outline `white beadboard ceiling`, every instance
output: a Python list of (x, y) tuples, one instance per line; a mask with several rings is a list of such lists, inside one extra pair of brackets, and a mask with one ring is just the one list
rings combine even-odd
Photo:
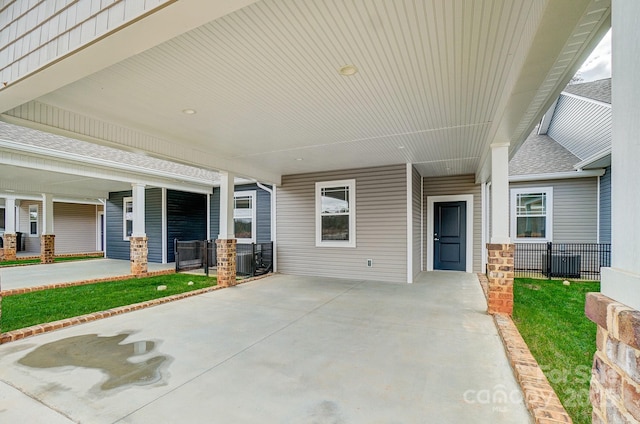
[[(411, 162), (425, 176), (480, 173), (491, 143), (501, 141), (522, 142), (550, 99), (557, 94), (588, 51), (609, 13), (610, 1), (598, 0), (393, 0), (263, 0), (227, 15), (38, 98), (38, 102), (149, 134), (195, 151), (204, 150), (232, 163), (246, 163), (253, 169), (279, 175)], [(339, 67), (350, 64), (357, 66), (358, 74), (347, 77), (338, 74)], [(183, 109), (195, 109), (198, 113), (185, 116)], [(162, 155), (151, 146), (147, 151)], [(233, 171), (218, 165), (212, 168)]]

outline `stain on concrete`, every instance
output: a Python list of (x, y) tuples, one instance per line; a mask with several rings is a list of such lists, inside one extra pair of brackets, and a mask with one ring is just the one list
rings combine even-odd
[(325, 400), (312, 408), (309, 415), (309, 424), (343, 424), (346, 422), (342, 416), (340, 408), (336, 402)]
[(19, 364), (29, 367), (42, 369), (71, 366), (98, 369), (107, 375), (107, 379), (99, 387), (102, 392), (131, 385), (146, 385), (156, 383), (162, 379), (162, 366), (168, 362), (169, 356), (157, 355), (145, 360), (133, 362), (134, 357), (153, 353), (156, 343), (152, 341), (137, 341), (129, 343), (121, 343), (131, 334), (122, 334), (106, 337), (95, 334), (71, 337), (42, 345), (18, 360)]

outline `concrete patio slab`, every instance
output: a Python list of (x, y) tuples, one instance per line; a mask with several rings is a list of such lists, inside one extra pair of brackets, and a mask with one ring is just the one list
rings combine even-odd
[[(491, 317), (485, 314), (486, 304), (475, 274), (437, 272), (423, 274), (413, 285), (277, 275), (231, 288), (26, 339), (0, 346), (0, 382), (11, 385), (38, 404), (44, 405), (75, 422), (108, 423), (188, 423), (524, 423), (531, 422)], [(20, 403), (0, 411), (0, 422), (15, 415)]]
[[(130, 274), (130, 261), (126, 260), (104, 259), (87, 259), (89, 260), (61, 262), (50, 264), (42, 264), (13, 267), (0, 267), (0, 289), (5, 290), (61, 283), (121, 276)], [(148, 271), (152, 272), (175, 268), (175, 264), (168, 264), (148, 263)]]

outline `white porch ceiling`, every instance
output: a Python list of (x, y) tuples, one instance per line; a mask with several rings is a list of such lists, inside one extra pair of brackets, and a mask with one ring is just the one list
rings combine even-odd
[[(382, 0), (322, 1), (305, 0), (262, 0), (199, 27), (36, 99), (39, 103), (154, 136), (193, 151), (208, 151), (221, 159), (209, 168), (234, 171), (231, 164), (226, 170), (224, 162), (246, 164), (244, 176), (279, 175), (410, 162), (425, 176), (480, 173), (491, 142), (511, 141), (514, 136), (524, 139), (549, 100), (558, 94), (594, 43), (609, 14), (610, 2), (603, 0), (467, 0), (443, 1)], [(339, 67), (354, 64), (359, 72), (346, 78), (338, 73)], [(36, 118), (18, 109), (7, 114), (36, 122)], [(148, 145), (144, 150), (166, 158), (161, 146)], [(185, 116), (183, 109), (195, 109), (198, 113)], [(538, 94), (541, 86), (547, 95)]]

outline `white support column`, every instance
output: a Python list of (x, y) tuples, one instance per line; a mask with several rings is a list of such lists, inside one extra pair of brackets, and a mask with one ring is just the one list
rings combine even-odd
[(10, 234), (16, 234), (16, 199), (13, 197), (6, 197), (5, 200), (5, 233)]
[(640, 311), (640, 222), (635, 216), (640, 207), (640, 197), (637, 192), (640, 181), (640, 139), (638, 135), (640, 131), (640, 95), (640, 81), (638, 77), (640, 70), (640, 44), (638, 44), (638, 29), (640, 25), (640, 3), (636, 0), (614, 0), (612, 7), (612, 24), (613, 28), (612, 45), (612, 150), (611, 217), (612, 267), (602, 269), (601, 283), (601, 291), (606, 296)]
[(145, 219), (145, 185), (141, 184), (132, 184), (133, 215), (133, 220), (132, 237), (142, 237), (146, 236)]
[(234, 174), (227, 172), (222, 172), (220, 175), (221, 179), (220, 190), (221, 190), (220, 197), (220, 211), (219, 232), (218, 239), (226, 240), (227, 239), (235, 239), (233, 214), (234, 212)]
[(491, 222), (491, 235), (490, 242), (494, 244), (507, 244), (511, 243), (509, 232), (509, 187), (508, 168), (509, 160), (508, 155), (509, 143), (496, 143), (491, 145)]
[(53, 221), (53, 195), (44, 193), (46, 194), (42, 194), (42, 227), (41, 234), (43, 235), (54, 234)]

